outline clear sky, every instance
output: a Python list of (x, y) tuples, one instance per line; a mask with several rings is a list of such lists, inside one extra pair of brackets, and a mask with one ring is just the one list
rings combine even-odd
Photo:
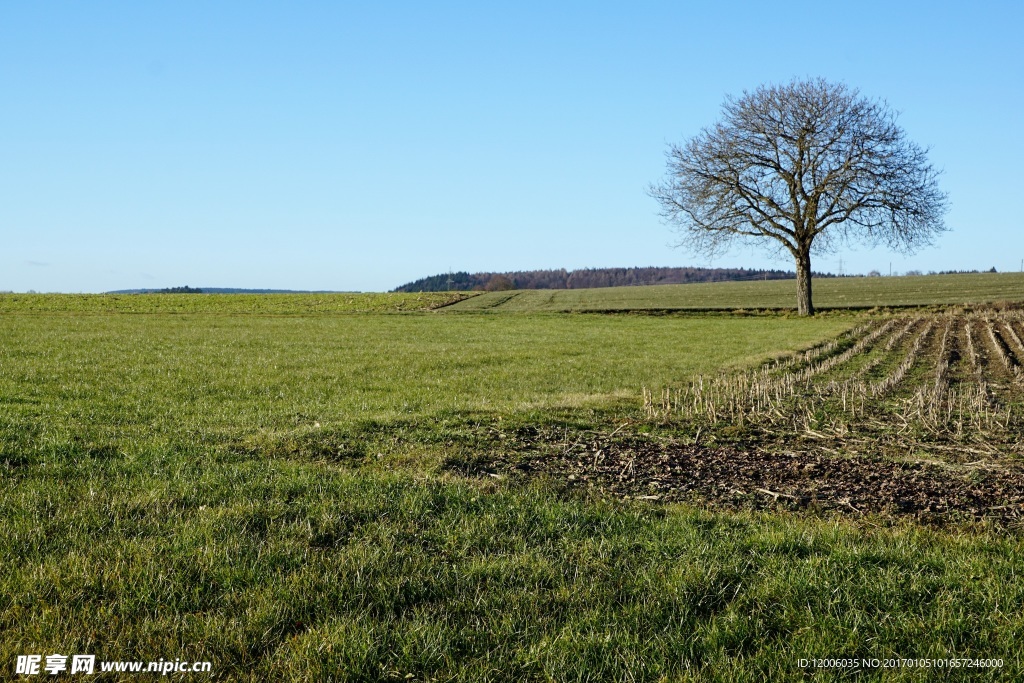
[(866, 248), (818, 258), (814, 269), (849, 272), (960, 269), (1020, 270), (1024, 254), (1024, 173), (1024, 3), (1014, 2), (568, 2), (3, 2), (0, 11), (0, 290), (92, 292), (124, 288), (187, 285), (375, 291), (438, 272), (661, 265), (793, 266), (742, 250), (711, 263), (671, 247), (675, 236), (661, 221), (645, 187), (664, 176), (666, 145), (682, 141), (717, 119), (724, 96), (806, 75), (844, 82), (902, 112), (899, 121), (912, 140), (927, 147), (951, 201), (947, 235), (912, 257)]

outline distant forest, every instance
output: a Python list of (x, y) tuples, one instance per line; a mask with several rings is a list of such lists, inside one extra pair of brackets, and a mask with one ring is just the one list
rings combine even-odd
[[(396, 288), (394, 292), (479, 291), (495, 291), (517, 289), (573, 289), (663, 284), (675, 284), (728, 281), (795, 279), (796, 275), (793, 271), (733, 268), (658, 267), (639, 267), (635, 268), (591, 268), (569, 271), (563, 269), (555, 270), (518, 271), (499, 273), (486, 272), (476, 273), (460, 272), (436, 275), (419, 279)], [(813, 277), (836, 277), (829, 273), (814, 273)]]

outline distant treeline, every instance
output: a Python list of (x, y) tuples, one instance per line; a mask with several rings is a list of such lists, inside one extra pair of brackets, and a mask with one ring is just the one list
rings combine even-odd
[[(518, 271), (499, 273), (486, 272), (478, 273), (460, 272), (430, 276), (400, 286), (392, 291), (401, 292), (467, 291), (472, 290), (496, 291), (514, 289), (574, 289), (664, 284), (676, 284), (729, 281), (795, 279), (796, 275), (793, 271), (734, 268), (658, 267), (638, 267), (634, 268), (591, 268), (569, 271), (563, 269), (555, 270)], [(814, 277), (836, 277), (829, 273), (814, 273)]]
[(156, 290), (155, 293), (170, 294), (202, 294), (204, 289), (198, 288), (193, 288), (187, 285), (185, 286), (173, 287)]

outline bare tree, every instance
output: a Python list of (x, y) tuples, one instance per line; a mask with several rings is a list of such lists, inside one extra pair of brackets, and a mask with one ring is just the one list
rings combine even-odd
[(908, 140), (885, 102), (867, 100), (846, 86), (817, 79), (763, 87), (724, 102), (722, 120), (681, 145), (673, 145), (667, 150), (667, 180), (651, 186), (648, 193), (660, 203), (662, 217), (680, 231), (680, 245), (711, 257), (739, 242), (788, 250), (796, 261), (799, 314), (814, 314), (811, 291), (811, 254), (823, 253), (850, 243), (882, 244), (910, 253), (946, 229), (942, 219), (947, 207), (947, 196), (938, 189), (938, 173), (927, 161), (925, 150)]

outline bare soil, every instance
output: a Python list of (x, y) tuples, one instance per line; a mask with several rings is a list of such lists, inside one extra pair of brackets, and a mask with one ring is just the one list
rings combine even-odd
[(683, 444), (664, 439), (631, 438), (611, 441), (596, 437), (588, 443), (575, 442), (569, 449), (554, 439), (532, 439), (528, 451), (488, 457), (456, 466), (463, 474), (499, 476), (544, 476), (564, 483), (569, 489), (582, 489), (619, 498), (670, 502), (681, 501), (737, 509), (779, 509), (835, 512), (855, 516), (910, 518), (932, 525), (987, 520), (1005, 528), (1024, 525), (1024, 467), (1012, 463), (996, 467), (988, 461), (951, 466), (943, 463), (905, 462), (862, 456), (845, 457), (812, 450), (776, 451), (753, 448)]

